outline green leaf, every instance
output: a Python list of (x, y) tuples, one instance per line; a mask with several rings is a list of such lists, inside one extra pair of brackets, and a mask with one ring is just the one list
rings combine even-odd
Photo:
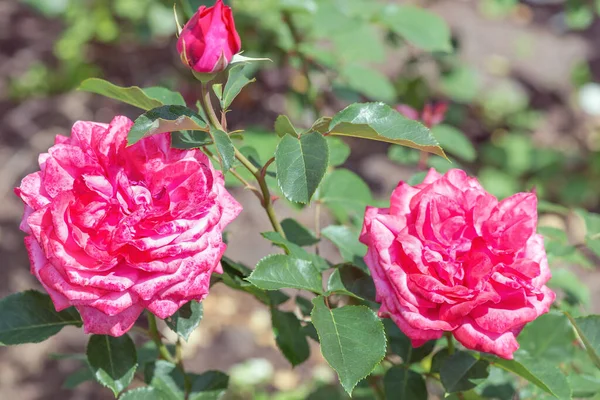
[(145, 94), (150, 98), (155, 99), (159, 101), (164, 105), (177, 105), (186, 106), (185, 100), (182, 95), (178, 92), (174, 92), (166, 88), (160, 87), (151, 87), (149, 88), (142, 89)]
[(221, 399), (227, 389), (229, 381), (229, 377), (225, 374), (219, 371), (208, 371), (200, 375), (194, 374), (187, 374), (191, 381), (191, 389), (188, 400), (216, 400)]
[(439, 373), (442, 365), (450, 356), (450, 354), (448, 348), (444, 348), (435, 353), (431, 360), (430, 373)]
[(295, 220), (290, 218), (287, 218), (281, 221), (281, 225), (285, 234), (286, 238), (291, 242), (299, 246), (309, 246), (317, 243), (321, 240), (317, 238), (312, 232)]
[(136, 119), (128, 135), (128, 145), (131, 145), (144, 138), (152, 135), (175, 131), (190, 130), (208, 131), (208, 126), (197, 113), (183, 106), (174, 106), (162, 106), (151, 110), (143, 114)]
[(110, 388), (116, 396), (125, 389), (132, 382), (137, 366), (137, 358), (135, 345), (128, 334), (118, 337), (114, 337), (106, 335), (92, 335), (88, 343), (86, 355), (91, 369), (94, 373), (96, 380), (104, 386)]
[(354, 103), (335, 115), (330, 122), (329, 130), (332, 135), (355, 137), (392, 143), (414, 148), (447, 158), (435, 138), (427, 128), (419, 122), (408, 119), (392, 108), (382, 103)]
[(593, 213), (582, 209), (575, 209), (576, 213), (584, 220), (586, 228), (585, 241), (586, 246), (593, 252), (594, 252), (596, 256), (600, 257), (600, 214)]
[(384, 383), (386, 398), (390, 400), (427, 400), (428, 396), (425, 381), (421, 375), (409, 369), (399, 366), (394, 366), (387, 371), (384, 378)]
[(167, 92), (158, 93), (157, 89), (150, 89), (150, 93), (136, 86), (128, 87), (120, 87), (102, 79), (90, 78), (82, 82), (77, 90), (91, 92), (123, 102), (145, 110), (149, 110), (165, 105), (162, 101), (153, 96), (162, 97)]
[(461, 159), (472, 163), (477, 157), (475, 149), (469, 139), (459, 130), (449, 125), (441, 124), (432, 128), (432, 132), (442, 148), (447, 152)]
[(341, 76), (350, 88), (364, 95), (370, 99), (392, 103), (396, 98), (396, 91), (392, 83), (389, 78), (378, 71), (372, 68), (360, 65), (352, 64), (348, 64), (341, 69)]
[(280, 291), (265, 291), (260, 289), (246, 280), (246, 279), (253, 271), (239, 263), (234, 262), (227, 257), (223, 257), (221, 260), (224, 272), (220, 277), (224, 284), (234, 289), (246, 292), (252, 295), (258, 300), (264, 304), (269, 305), (278, 305), (283, 303), (289, 299), (289, 296)]
[(276, 133), (277, 133), (279, 137), (283, 137), (286, 135), (290, 135), (296, 137), (300, 136), (294, 127), (289, 119), (286, 115), (279, 115), (276, 120), (274, 125), (274, 129)]
[(350, 154), (350, 148), (341, 138), (337, 138), (329, 136), (326, 139), (328, 143), (329, 151), (329, 167), (336, 167), (341, 165), (345, 163), (348, 158)]
[(81, 326), (82, 322), (80, 316), (74, 308), (69, 308), (60, 312), (57, 312), (49, 296), (33, 290), (12, 294), (0, 300), (0, 344), (11, 345), (26, 343), (39, 343), (56, 334), (64, 327), (70, 325)]
[(163, 400), (171, 400), (184, 399), (185, 389), (185, 377), (181, 370), (174, 364), (163, 360), (158, 360), (154, 363), (148, 364), (144, 373), (146, 382), (148, 382), (150, 386), (154, 387), (164, 394)]
[(244, 70), (245, 64), (239, 64), (235, 65), (229, 69), (227, 82), (224, 88), (221, 102), (221, 106), (223, 110), (227, 110), (233, 101), (245, 86), (255, 81), (255, 78), (250, 79), (245, 75)]
[(391, 319), (383, 319), (383, 322), (388, 340), (389, 345), (393, 353), (401, 357), (404, 363), (409, 364), (418, 362), (425, 358), (434, 350), (436, 342), (435, 340), (429, 341), (417, 348), (413, 348), (410, 340), (398, 327)]
[(196, 301), (189, 301), (189, 302), (180, 307), (178, 311), (174, 313), (171, 317), (165, 319), (166, 324), (175, 332), (185, 340), (187, 341), (192, 332), (197, 328), (203, 316), (203, 308), (202, 304)]
[(300, 138), (295, 138), (289, 135), (284, 136), (277, 147), (275, 154), (275, 161), (277, 168), (277, 178), (279, 186), (287, 199), (294, 202), (305, 203), (309, 202), (326, 172), (328, 164), (328, 149), (327, 142), (321, 134), (316, 132), (312, 132), (301, 136)]
[(366, 253), (367, 247), (358, 240), (359, 233), (346, 226), (340, 225), (339, 226), (331, 225), (322, 230), (321, 234), (335, 244), (345, 262), (346, 261), (351, 262), (360, 267), (364, 270), (368, 270), (363, 260), (363, 258)]
[(215, 129), (211, 128), (210, 133), (214, 141), (222, 168), (223, 171), (228, 171), (233, 165), (235, 158), (235, 150), (230, 138), (225, 132), (219, 129)]
[(181, 149), (186, 149), (199, 148), (206, 145), (212, 144), (213, 140), (210, 135), (206, 132), (202, 131), (189, 131), (185, 131), (177, 132), (171, 132), (171, 147)]
[(546, 361), (533, 359), (528, 357), (519, 357), (519, 361), (513, 360), (507, 360), (486, 355), (485, 359), (489, 360), (493, 365), (514, 373), (518, 375), (537, 386), (546, 392), (556, 397), (560, 400), (571, 400), (571, 389), (566, 378), (557, 367)]
[(357, 174), (345, 169), (337, 169), (325, 177), (315, 198), (327, 206), (341, 222), (346, 222), (350, 216), (358, 216), (362, 217), (364, 214), (365, 206), (371, 202), (372, 198), (370, 190), (366, 183)]
[(374, 283), (372, 277), (360, 268), (350, 264), (344, 264), (337, 267), (340, 273), (341, 282), (345, 288), (359, 297), (368, 301), (375, 302), (376, 296), (376, 292)]
[(154, 387), (147, 386), (130, 390), (124, 393), (118, 400), (170, 400), (165, 393)]
[(489, 376), (489, 362), (484, 360), (478, 360), (467, 352), (460, 351), (449, 356), (441, 366), (440, 371), (441, 382), (448, 393), (460, 392), (469, 390), (481, 383)]
[(568, 319), (564, 314), (556, 312), (550, 312), (539, 317), (535, 320), (527, 324), (519, 336), (520, 352), (526, 352), (528, 356), (536, 359), (545, 360), (557, 364), (565, 361), (573, 357), (575, 348), (572, 343), (575, 339), (575, 334), (571, 325)]
[(375, 313), (370, 309), (364, 306), (346, 306), (330, 310), (325, 304), (323, 296), (313, 299), (314, 307), (311, 316), (312, 322), (316, 329), (320, 340), (322, 353), (329, 364), (338, 374), (341, 383), (347, 393), (351, 394), (358, 381), (369, 375), (386, 354), (386, 340), (383, 325)]
[(442, 18), (424, 9), (408, 5), (399, 6), (391, 5), (383, 9), (381, 20), (393, 31), (417, 47), (427, 51), (452, 52), (451, 36), (450, 29)]
[(320, 271), (328, 270), (330, 267), (326, 260), (313, 253), (310, 253), (301, 247), (285, 239), (277, 232), (263, 232), (261, 235), (279, 247), (285, 249), (288, 254), (294, 257), (312, 262), (315, 267)]
[(345, 286), (342, 280), (341, 274), (339, 269), (335, 269), (333, 273), (329, 276), (327, 284), (327, 295), (336, 294), (340, 294), (349, 296), (357, 298), (362, 300), (361, 297), (348, 290)]
[(600, 315), (592, 315), (584, 317), (580, 317), (574, 318), (567, 313), (566, 315), (573, 325), (582, 341), (584, 344), (590, 358), (599, 369), (600, 367)]
[(273, 308), (271, 311), (272, 315), (272, 325), (277, 345), (284, 355), (293, 366), (299, 365), (308, 359), (310, 351), (306, 337), (302, 331), (302, 327), (297, 317), (291, 312), (283, 312)]
[(318, 293), (323, 293), (322, 286), (322, 280), (320, 272), (311, 262), (290, 256), (277, 254), (268, 256), (260, 260), (255, 269), (247, 279), (249, 281), (256, 286), (265, 290), (273, 290), (285, 288), (291, 288), (302, 289)]

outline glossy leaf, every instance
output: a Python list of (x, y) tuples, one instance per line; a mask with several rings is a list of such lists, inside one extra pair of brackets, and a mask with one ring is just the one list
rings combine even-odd
[(313, 232), (312, 232), (295, 220), (290, 218), (287, 218), (281, 221), (281, 225), (287, 239), (291, 242), (299, 246), (308, 246), (313, 245), (321, 241), (317, 238), (316, 238)]
[(191, 389), (188, 400), (217, 400), (223, 397), (224, 394), (228, 387), (229, 377), (225, 374), (219, 371), (208, 371), (199, 375), (197, 374), (187, 374), (191, 382)]
[(331, 310), (325, 305), (324, 298), (320, 296), (313, 299), (314, 307), (311, 316), (312, 322), (316, 329), (320, 340), (322, 353), (329, 364), (338, 374), (341, 383), (347, 393), (351, 394), (357, 383), (371, 373), (375, 367), (383, 358), (386, 352), (386, 341), (383, 325), (375, 313), (369, 308), (362, 306), (345, 306)]
[(329, 130), (332, 135), (349, 136), (397, 144), (436, 154), (442, 157), (447, 158), (435, 138), (427, 128), (419, 122), (408, 119), (392, 108), (382, 103), (357, 103), (349, 106), (334, 116), (330, 123)]
[(450, 29), (443, 19), (429, 11), (424, 9), (409, 5), (396, 6), (391, 4), (382, 11), (382, 21), (393, 31), (417, 47), (427, 51), (436, 51), (449, 52), (452, 50)]
[(321, 134), (316, 132), (312, 132), (301, 136), (299, 139), (288, 135), (284, 136), (277, 147), (275, 154), (275, 161), (277, 168), (277, 177), (279, 186), (287, 199), (294, 202), (305, 203), (309, 202), (326, 172), (328, 164), (328, 149), (327, 142)]
[(227, 110), (233, 101), (245, 86), (255, 81), (255, 78), (250, 79), (245, 75), (244, 70), (245, 64), (239, 64), (233, 66), (229, 69), (227, 82), (223, 90), (223, 95), (220, 100), (221, 106), (223, 110)]
[(294, 137), (300, 136), (289, 119), (286, 115), (279, 115), (276, 120), (274, 125), (274, 129), (278, 136), (283, 137), (286, 135), (290, 135)]
[(259, 288), (266, 290), (273, 290), (285, 288), (291, 288), (302, 289), (318, 293), (322, 293), (322, 282), (320, 272), (311, 262), (294, 257), (285, 255), (271, 255), (260, 260), (252, 274), (246, 279)]
[(136, 86), (128, 87), (120, 87), (102, 79), (94, 78), (89, 78), (82, 82), (77, 90), (85, 91), (94, 93), (129, 104), (147, 111), (165, 105), (180, 105), (185, 106), (185, 102), (180, 94), (161, 87), (157, 87), (142, 89)]
[(575, 328), (580, 338), (584, 344), (590, 358), (597, 367), (600, 368), (600, 315), (592, 315), (584, 317), (580, 317), (574, 318), (567, 313), (567, 316)]
[(131, 145), (144, 138), (152, 135), (175, 131), (190, 130), (208, 131), (208, 126), (197, 113), (183, 106), (162, 106), (151, 110), (143, 114), (136, 119), (128, 135), (128, 145)]
[(210, 128), (210, 134), (214, 141), (217, 152), (221, 165), (223, 171), (228, 171), (233, 165), (235, 158), (235, 150), (232, 142), (228, 134), (223, 131), (219, 129), (214, 129)]
[(546, 361), (533, 359), (528, 357), (519, 357), (519, 361), (513, 360), (507, 360), (495, 357), (488, 356), (484, 357), (491, 362), (495, 367), (499, 367), (518, 375), (535, 385), (549, 394), (554, 396), (561, 400), (571, 400), (571, 389), (566, 378), (556, 366)]
[(89, 365), (94, 374), (97, 381), (103, 385), (111, 389), (116, 396), (125, 389), (127, 388), (133, 379), (137, 366), (137, 357), (135, 345), (128, 334), (118, 337), (114, 337), (106, 335), (92, 335), (89, 340), (86, 353)]
[(470, 354), (462, 351), (458, 351), (447, 358), (441, 366), (440, 371), (441, 382), (448, 393), (452, 393), (470, 390), (485, 380), (489, 374), (489, 362), (484, 360), (478, 360)]
[(225, 257), (220, 260), (224, 271), (220, 278), (224, 284), (236, 290), (240, 290), (252, 295), (263, 304), (276, 306), (288, 300), (290, 298), (286, 294), (280, 291), (267, 291), (260, 289), (246, 280), (246, 278), (253, 272), (250, 269)]
[(426, 385), (423, 376), (411, 370), (398, 366), (396, 366), (389, 369), (386, 373), (384, 379), (384, 385), (387, 400), (427, 400), (428, 397)]
[(148, 88), (142, 89), (145, 94), (151, 98), (160, 101), (164, 105), (176, 105), (187, 106), (183, 97), (179, 92), (175, 92), (163, 87), (150, 87)]
[(175, 332), (185, 340), (187, 341), (192, 332), (198, 327), (203, 316), (203, 308), (202, 303), (192, 300), (182, 306), (170, 317), (165, 320), (166, 324)]
[(69, 308), (60, 312), (57, 312), (49, 296), (33, 290), (12, 294), (0, 300), (0, 344), (11, 345), (26, 343), (39, 343), (56, 334), (64, 327), (70, 325), (81, 326), (82, 322), (80, 316), (74, 308)]
[(302, 327), (298, 319), (294, 313), (280, 311), (276, 309), (272, 309), (272, 325), (277, 345), (288, 361), (294, 366), (301, 364), (309, 358), (310, 351), (306, 337), (302, 331)]

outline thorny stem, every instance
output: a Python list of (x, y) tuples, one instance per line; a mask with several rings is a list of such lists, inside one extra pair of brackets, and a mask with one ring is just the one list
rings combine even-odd
[(150, 336), (155, 343), (161, 357), (167, 361), (172, 363), (176, 363), (172, 355), (162, 341), (161, 336), (158, 330), (157, 326), (156, 317), (152, 313), (148, 311), (147, 313), (147, 317), (149, 324), (149, 332)]
[[(262, 205), (268, 216), (272, 226), (275, 231), (285, 238), (284, 232), (275, 213), (272, 200), (271, 195), (264, 176), (259, 169), (255, 166), (234, 146), (235, 157), (239, 160), (241, 164), (253, 174), (259, 185), (262, 196)], [(223, 127), (216, 115), (211, 101), (210, 92), (207, 87), (207, 83), (202, 83), (202, 104), (209, 119), (211, 124), (215, 127), (222, 130)]]

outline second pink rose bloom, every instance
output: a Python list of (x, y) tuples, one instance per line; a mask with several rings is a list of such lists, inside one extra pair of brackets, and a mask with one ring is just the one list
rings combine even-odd
[(178, 39), (177, 48), (183, 63), (198, 73), (214, 73), (222, 71), (229, 65), (233, 56), (241, 50), (241, 40), (236, 30), (231, 8), (223, 4), (222, 0), (218, 0), (213, 7), (201, 6), (183, 28)]
[(444, 332), (452, 332), (455, 338), (467, 348), (492, 353), (510, 360), (519, 346), (516, 338), (525, 325), (547, 311), (556, 296), (545, 284), (551, 276), (541, 234), (536, 234), (537, 214), (537, 199), (534, 193), (519, 193), (501, 201), (485, 191), (475, 178), (470, 178), (461, 170), (451, 170), (443, 176), (431, 169), (423, 182), (413, 187), (404, 182), (400, 183), (391, 196), (389, 208), (367, 208), (360, 240), (369, 247), (365, 260), (371, 271), (377, 289), (377, 301), (381, 303), (380, 316), (391, 318), (410, 339), (415, 347), (442, 336)]

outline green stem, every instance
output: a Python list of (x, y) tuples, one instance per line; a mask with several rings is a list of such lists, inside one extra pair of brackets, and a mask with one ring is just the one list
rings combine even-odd
[(238, 149), (234, 147), (235, 156), (255, 177), (260, 187), (263, 199), (262, 204), (268, 216), (272, 226), (275, 231), (285, 238), (285, 234), (275, 213), (271, 196), (265, 177), (261, 175), (261, 171), (250, 162)]
[(447, 340), (447, 344), (448, 352), (450, 355), (454, 354), (455, 350), (452, 334), (451, 332), (445, 332), (444, 335), (445, 336)]
[(220, 122), (213, 108), (210, 94), (210, 90), (208, 90), (208, 83), (201, 83), (202, 97), (202, 104), (211, 124), (218, 129), (223, 130), (223, 127)]
[[(255, 166), (234, 146), (235, 156), (245, 168), (246, 168), (253, 174), (259, 185), (262, 195), (262, 204), (275, 231), (285, 238), (284, 232), (275, 213), (271, 196), (265, 177), (261, 172), (260, 169)], [(201, 103), (212, 125), (219, 129), (224, 130), (215, 113), (211, 101), (210, 92), (206, 83), (202, 83), (202, 92)]]
[(157, 326), (156, 317), (152, 313), (148, 311), (147, 316), (149, 324), (149, 332), (150, 336), (156, 345), (160, 355), (164, 359), (172, 363), (176, 363), (173, 357), (165, 345), (162, 341), (160, 333), (159, 334)]

